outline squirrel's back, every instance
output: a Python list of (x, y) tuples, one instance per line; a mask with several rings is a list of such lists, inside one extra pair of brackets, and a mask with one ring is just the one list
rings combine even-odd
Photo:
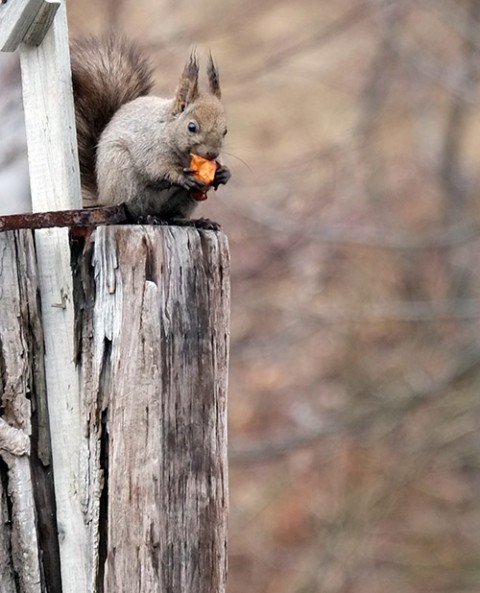
[(71, 42), (72, 79), (74, 96), (80, 168), (83, 191), (93, 197), (96, 193), (96, 178), (95, 173), (96, 149), (101, 134), (115, 113), (124, 104), (149, 93), (153, 84), (152, 71), (147, 59), (135, 45), (121, 38), (111, 37), (100, 39), (92, 37)]

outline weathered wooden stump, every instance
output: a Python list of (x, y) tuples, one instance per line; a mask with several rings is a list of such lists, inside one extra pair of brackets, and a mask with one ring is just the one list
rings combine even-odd
[[(73, 442), (80, 442), (79, 454), (72, 464), (79, 469), (71, 482), (72, 497), (80, 500), (82, 512), (78, 553), (87, 593), (153, 592), (224, 593), (226, 570), (226, 401), (229, 307), (229, 262), (226, 238), (222, 233), (172, 227), (111, 226), (98, 228), (71, 240), (75, 326), (75, 366), (80, 386), (80, 402), (70, 402), (67, 394), (61, 405), (79, 407), (80, 416)], [(0, 233), (0, 387), (1, 391), (0, 462), (0, 593), (68, 592), (61, 582), (61, 548), (65, 530), (61, 519), (57, 518), (45, 392), (42, 331), (34, 247), (30, 230)], [(61, 303), (42, 301), (42, 307), (58, 307)]]

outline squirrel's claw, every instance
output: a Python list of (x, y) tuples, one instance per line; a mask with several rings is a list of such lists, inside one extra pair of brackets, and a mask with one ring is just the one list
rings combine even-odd
[(168, 221), (168, 225), (169, 224), (177, 226), (192, 227), (201, 230), (210, 230), (217, 231), (221, 229), (221, 225), (218, 223), (207, 218), (191, 219), (173, 218)]
[(218, 231), (221, 230), (221, 225), (218, 223), (207, 218), (198, 218), (200, 219), (195, 219), (191, 221), (193, 226), (198, 229)]
[(221, 184), (225, 184), (230, 180), (231, 174), (230, 169), (224, 165), (220, 165), (216, 170), (214, 179), (212, 183), (213, 188), (217, 188)]

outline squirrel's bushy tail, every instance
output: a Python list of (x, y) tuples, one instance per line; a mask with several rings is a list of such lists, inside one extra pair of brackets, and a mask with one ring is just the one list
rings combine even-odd
[(147, 59), (136, 46), (122, 38), (111, 36), (101, 39), (91, 37), (73, 41), (70, 48), (71, 54), (72, 75), (82, 189), (93, 197), (96, 193), (96, 175), (95, 171), (96, 149), (101, 133), (115, 113), (123, 104), (149, 93), (153, 84), (151, 68)]

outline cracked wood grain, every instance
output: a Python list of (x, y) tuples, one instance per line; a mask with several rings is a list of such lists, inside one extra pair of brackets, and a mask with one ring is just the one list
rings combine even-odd
[(225, 589), (226, 561), (227, 464), (226, 445), (226, 399), (229, 322), (229, 268), (228, 247), (224, 234), (185, 228), (132, 226), (128, 227), (100, 227), (94, 232), (91, 246), (83, 256), (76, 282), (77, 314), (81, 317), (78, 348), (82, 375), (85, 432), (89, 437), (90, 461), (85, 482), (94, 485), (98, 498), (89, 505), (90, 521), (97, 526), (98, 592), (128, 591), (134, 593), (159, 591), (223, 593)]
[[(2, 444), (0, 471), (0, 513), (4, 519), (0, 542), (0, 591), (7, 593), (40, 593), (48, 580), (51, 593), (59, 593), (58, 554), (54, 508), (53, 482), (51, 475), (50, 454), (43, 363), (43, 336), (41, 331), (36, 276), (35, 251), (31, 231), (19, 231), (0, 234), (0, 409), (2, 436), (7, 442)], [(16, 587), (11, 589), (12, 575), (16, 575)], [(37, 528), (39, 524), (43, 527), (40, 534)]]

